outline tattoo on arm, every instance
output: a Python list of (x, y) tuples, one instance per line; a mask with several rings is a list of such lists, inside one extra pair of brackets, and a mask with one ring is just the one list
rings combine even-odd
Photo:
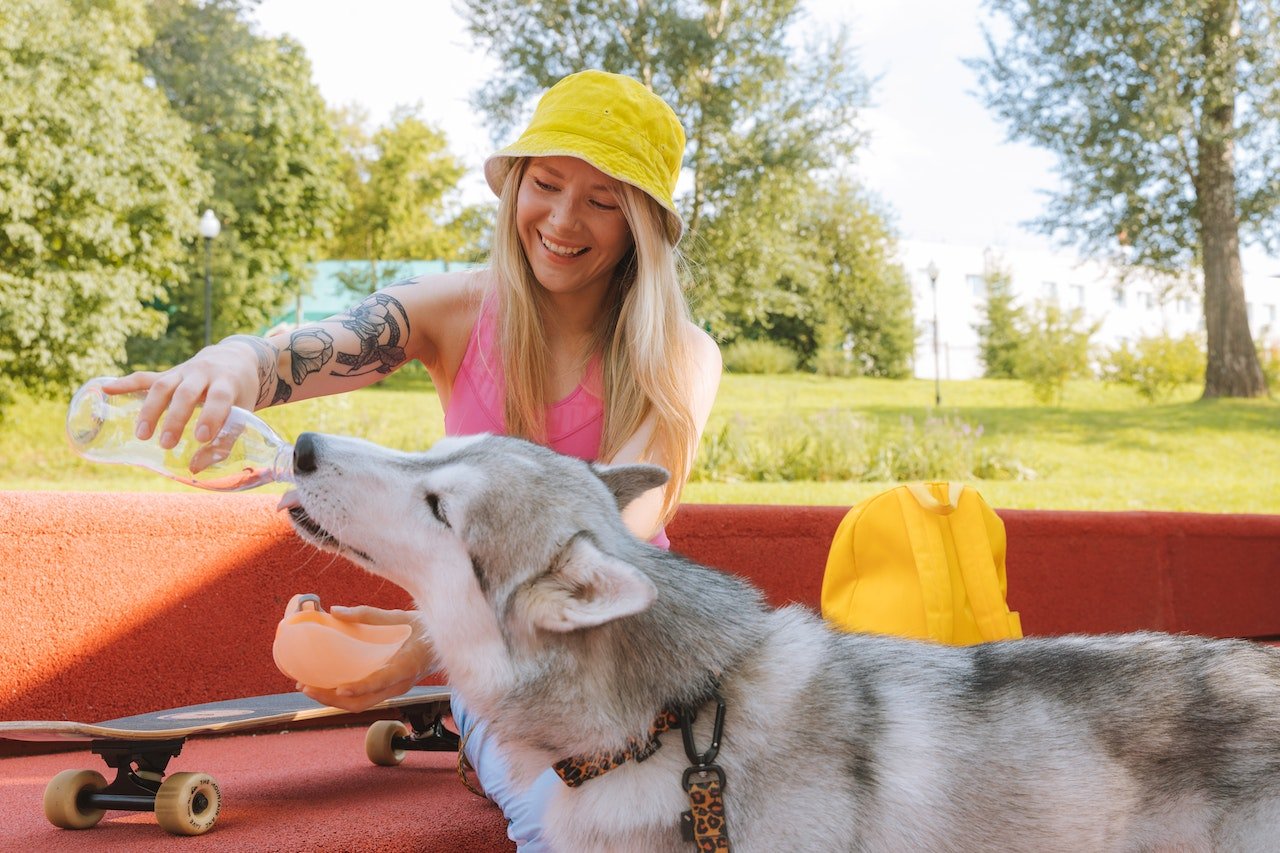
[(291, 333), (288, 349), (290, 356), (291, 378), (294, 385), (300, 385), (309, 376), (321, 370), (333, 357), (333, 338), (328, 332), (318, 328), (305, 328)]
[[(388, 374), (403, 364), (407, 359), (402, 344), (409, 330), (407, 313), (399, 301), (383, 293), (377, 293), (367, 298), (353, 309), (326, 322), (335, 322), (354, 333), (359, 343), (359, 351), (354, 353), (335, 351), (335, 340), (331, 333), (320, 327), (302, 328), (291, 333), (287, 349), (293, 386), (300, 386), (308, 377), (328, 369), (331, 376), (354, 377), (373, 372)], [(273, 402), (287, 401), (292, 391), (290, 385), (277, 377), (278, 384)], [(329, 369), (334, 360), (343, 369)], [(276, 374), (272, 359), (272, 375)]]
[(277, 367), (279, 355), (279, 349), (262, 338), (247, 335), (231, 335), (223, 341), (236, 341), (247, 344), (255, 352), (258, 362), (257, 370), (259, 385), (255, 406), (259, 408), (285, 402), (290, 399), (292, 388), (278, 376)]
[(399, 301), (384, 293), (375, 293), (348, 312), (336, 318), (341, 325), (355, 334), (361, 346), (358, 353), (337, 352), (336, 361), (347, 369), (330, 371), (333, 376), (358, 376), (373, 372), (389, 374), (402, 365), (407, 359), (403, 346), (410, 329), (407, 313)]

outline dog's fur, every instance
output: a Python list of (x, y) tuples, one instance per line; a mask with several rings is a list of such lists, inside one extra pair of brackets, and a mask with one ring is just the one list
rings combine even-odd
[[(695, 741), (704, 750), (710, 741), (709, 691), (718, 679), (728, 711), (718, 763), (725, 770), (727, 830), (736, 851), (979, 851), (1276, 850), (1280, 845), (1280, 651), (1244, 642), (1156, 634), (1028, 639), (960, 648), (835, 631), (803, 607), (771, 609), (748, 583), (640, 542), (623, 526), (618, 508), (666, 478), (656, 466), (594, 466), (515, 439), (489, 436), (442, 441), (426, 454), (404, 454), (351, 439), (306, 435), (299, 442), (295, 524), (303, 536), (402, 586), (412, 594), (448, 678), (508, 749), (517, 780), (526, 782), (560, 758), (622, 747), (629, 738), (643, 738), (660, 708), (700, 705)], [(689, 851), (678, 830), (679, 814), (689, 807), (680, 776), (689, 764), (676, 731), (653, 756), (554, 794), (545, 823), (557, 850)]]

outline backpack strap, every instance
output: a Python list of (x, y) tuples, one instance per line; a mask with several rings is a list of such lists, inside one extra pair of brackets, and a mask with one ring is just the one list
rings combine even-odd
[(983, 640), (989, 641), (1021, 637), (1016, 615), (1010, 614), (1001, 585), (1000, 568), (995, 563), (993, 548), (985, 515), (990, 511), (977, 493), (970, 489), (964, 489), (949, 520), (961, 572), (970, 606)]
[[(990, 511), (977, 493), (959, 483), (948, 484), (948, 502), (944, 504), (922, 483), (906, 485), (905, 491), (925, 509), (952, 509), (945, 517), (951, 533), (967, 598), (982, 640), (989, 641), (1021, 637), (1017, 616), (1009, 611), (1001, 585), (1000, 568), (996, 565), (986, 515)], [(951, 635), (951, 586), (945, 551), (938, 552), (934, 569), (921, 570), (922, 552), (918, 547), (913, 527), (926, 528), (937, 540), (937, 548), (942, 549), (941, 524), (929, 524), (919, 512), (912, 513), (904, 506), (904, 514), (926, 600), (926, 613), (931, 635), (949, 642)], [(946, 634), (934, 634), (934, 620), (927, 615), (931, 605), (930, 586), (947, 595), (946, 602), (935, 602), (932, 606), (946, 606)], [(939, 567), (946, 580), (938, 582)], [(934, 554), (928, 553), (928, 560), (934, 560)]]
[(951, 577), (940, 527), (928, 513), (921, 512), (917, 504), (936, 507), (941, 505), (923, 485), (914, 484), (895, 489), (919, 582), (929, 637), (940, 642), (951, 642), (954, 631)]

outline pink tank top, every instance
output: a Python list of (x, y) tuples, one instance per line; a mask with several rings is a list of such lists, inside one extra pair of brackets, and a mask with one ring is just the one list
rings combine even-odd
[[(449, 436), (471, 435), (479, 433), (506, 434), (504, 411), (505, 381), (496, 339), (496, 312), (490, 300), (485, 298), (471, 333), (467, 348), (454, 380), (452, 391), (445, 413), (445, 433)], [(597, 353), (588, 361), (581, 383), (565, 397), (546, 408), (547, 446), (560, 453), (589, 461), (598, 461), (603, 431), (603, 397), (600, 359)], [(659, 530), (651, 542), (664, 548), (670, 547), (664, 530)]]

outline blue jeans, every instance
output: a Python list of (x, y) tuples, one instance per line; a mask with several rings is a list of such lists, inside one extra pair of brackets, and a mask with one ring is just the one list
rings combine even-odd
[(473, 717), (456, 690), (452, 699), (452, 714), (464, 743), (464, 752), (473, 767), (486, 795), (499, 806), (508, 821), (508, 835), (521, 853), (550, 853), (551, 849), (543, 839), (544, 818), (548, 801), (556, 787), (563, 784), (558, 775), (549, 767), (540, 774), (528, 788), (518, 788), (513, 782), (506, 756), (490, 732), (487, 721)]

